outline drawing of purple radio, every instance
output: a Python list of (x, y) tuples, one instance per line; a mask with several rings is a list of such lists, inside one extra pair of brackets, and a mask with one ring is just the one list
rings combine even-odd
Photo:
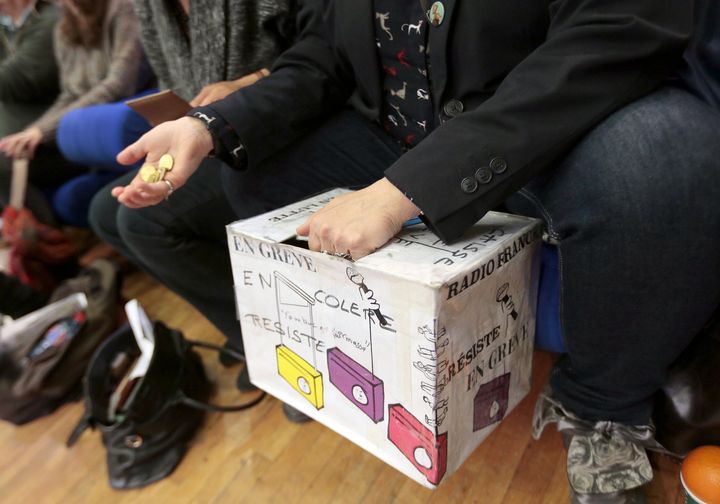
[(327, 350), (328, 375), (330, 382), (347, 398), (376, 423), (382, 421), (384, 416), (384, 386), (383, 381), (345, 354), (338, 347)]
[(477, 431), (486, 427), (503, 419), (508, 407), (509, 399), (510, 373), (506, 373), (489, 382), (481, 385), (478, 390), (474, 398), (473, 431)]

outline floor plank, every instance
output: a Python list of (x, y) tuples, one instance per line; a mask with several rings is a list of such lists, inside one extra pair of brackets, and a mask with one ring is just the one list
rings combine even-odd
[[(553, 360), (547, 353), (535, 352), (532, 392), (466, 461), (464, 465), (435, 491), (422, 487), (352, 443), (315, 422), (296, 426), (285, 419), (279, 402), (271, 397), (252, 410), (231, 414), (210, 414), (177, 470), (171, 476), (142, 490), (114, 491), (108, 486), (104, 453), (98, 433), (87, 432), (72, 449), (65, 448), (64, 441), (82, 412), (80, 403), (66, 405), (56, 413), (21, 427), (0, 423), (0, 500), (3, 504), (50, 503), (119, 503), (140, 504), (161, 502), (319, 504), (351, 503), (356, 504), (401, 503), (415, 504), (461, 502), (466, 503), (551, 504), (568, 502), (564, 452), (560, 436), (550, 427), (537, 442), (530, 437), (530, 423), (534, 402), (547, 377)], [(141, 272), (132, 271), (127, 275), (123, 297), (139, 299), (152, 318), (162, 319), (170, 326), (181, 327), (187, 337), (222, 343), (219, 332), (185, 302)], [(681, 503), (677, 465), (665, 458), (653, 457), (656, 477), (649, 489), (650, 503)], [(201, 352), (209, 376), (218, 386), (213, 401), (226, 404), (249, 399), (253, 394), (238, 394), (233, 385), (240, 367), (221, 368), (214, 353)]]

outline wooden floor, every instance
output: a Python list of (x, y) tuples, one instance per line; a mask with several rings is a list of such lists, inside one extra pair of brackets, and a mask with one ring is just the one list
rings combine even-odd
[[(532, 392), (471, 456), (460, 470), (444, 481), (438, 490), (427, 490), (350, 442), (316, 422), (296, 426), (285, 419), (278, 400), (269, 398), (250, 411), (232, 414), (211, 414), (181, 464), (169, 478), (143, 489), (130, 491), (112, 491), (107, 481), (104, 453), (98, 433), (87, 431), (72, 449), (65, 448), (64, 441), (82, 412), (79, 403), (67, 405), (53, 415), (19, 428), (8, 424), (0, 424), (0, 504), (79, 503), (308, 503), (483, 503), (568, 503), (564, 453), (560, 436), (549, 428), (538, 442), (531, 439), (530, 426), (534, 401), (549, 372), (551, 360), (550, 354), (536, 352)], [(183, 330), (187, 337), (221, 342), (221, 335), (185, 302), (138, 271), (126, 277), (124, 296), (138, 298), (151, 316)], [(677, 466), (665, 458), (653, 458), (656, 476), (649, 489), (650, 503), (681, 503)], [(213, 354), (204, 356), (209, 376), (220, 386), (215, 400), (227, 402), (243, 398), (233, 387), (238, 368), (222, 369)]]

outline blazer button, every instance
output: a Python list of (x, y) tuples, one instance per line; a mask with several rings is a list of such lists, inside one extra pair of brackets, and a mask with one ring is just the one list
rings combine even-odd
[(445, 115), (451, 118), (457, 117), (463, 112), (464, 108), (463, 104), (460, 100), (454, 99), (450, 99), (443, 107), (443, 111)]
[(485, 167), (480, 167), (482, 168), (477, 169), (475, 173), (475, 179), (482, 184), (486, 184), (490, 183), (493, 177), (493, 174), (489, 168)]
[(461, 189), (465, 194), (470, 194), (476, 191), (478, 187), (478, 183), (474, 178), (470, 177), (464, 177), (461, 182)]
[(493, 157), (490, 162), (490, 169), (496, 174), (501, 174), (506, 171), (508, 167), (507, 163), (505, 159), (501, 157)]

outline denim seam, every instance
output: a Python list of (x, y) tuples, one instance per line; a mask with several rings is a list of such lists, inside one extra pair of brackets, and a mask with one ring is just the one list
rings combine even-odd
[(547, 222), (548, 234), (553, 240), (559, 241), (561, 236), (555, 231), (552, 217), (539, 199), (533, 194), (524, 188), (518, 191), (518, 195), (519, 194), (529, 200), (540, 212), (546, 221)]
[(570, 355), (566, 329), (565, 328), (564, 305), (564, 265), (560, 235), (554, 229), (554, 224), (551, 215), (539, 199), (525, 188), (518, 190), (518, 193), (532, 203), (545, 219), (548, 230), (548, 235), (554, 240), (558, 255), (558, 265), (560, 289), (558, 313), (562, 334), (561, 334), (565, 349), (566, 356), (572, 367), (572, 360)]

